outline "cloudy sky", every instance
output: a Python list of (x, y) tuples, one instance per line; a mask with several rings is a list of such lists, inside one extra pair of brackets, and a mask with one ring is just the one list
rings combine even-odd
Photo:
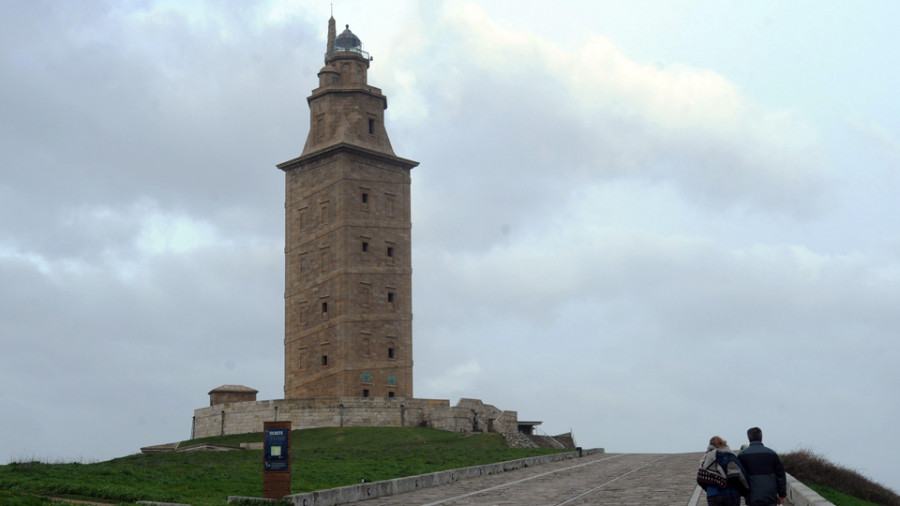
[[(422, 162), (412, 173), (414, 295), (415, 395), (430, 398), (475, 397), (543, 424), (546, 433), (574, 432), (579, 445), (615, 452), (700, 452), (715, 433), (740, 446), (750, 425), (762, 426), (767, 444), (781, 451), (807, 447), (900, 491), (898, 445), (900, 331), (900, 123), (895, 2), (545, 2), (334, 1), (337, 25), (349, 24), (374, 57), (368, 80), (388, 95), (387, 128), (397, 155)], [(327, 1), (212, 2), (168, 1), (49, 2), (0, 1), (0, 350), (0, 459), (99, 460), (134, 453), (139, 447), (189, 438), (192, 410), (208, 404), (207, 391), (222, 384), (246, 384), (269, 400), (283, 395), (283, 175), (274, 165), (300, 155), (308, 129), (308, 97), (322, 63), (330, 7)]]

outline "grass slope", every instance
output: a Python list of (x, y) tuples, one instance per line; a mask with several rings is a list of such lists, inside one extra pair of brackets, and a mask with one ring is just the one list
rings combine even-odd
[[(261, 496), (262, 480), (262, 450), (138, 454), (93, 464), (23, 462), (0, 466), (0, 503), (5, 504), (51, 504), (25, 495), (34, 494), (131, 503), (140, 500), (211, 505), (225, 504), (228, 496)], [(322, 428), (292, 431), (292, 491), (297, 493), (358, 483), (362, 480), (375, 481), (552, 453), (557, 450), (509, 448), (500, 434), (462, 434), (418, 427), (396, 428), (378, 427), (374, 428)], [(181, 444), (213, 443), (229, 445), (262, 441), (262, 433), (188, 441)]]
[(837, 506), (900, 506), (900, 496), (892, 490), (872, 481), (856, 471), (833, 463), (809, 450), (802, 449), (781, 455), (781, 459), (786, 471), (800, 481)]

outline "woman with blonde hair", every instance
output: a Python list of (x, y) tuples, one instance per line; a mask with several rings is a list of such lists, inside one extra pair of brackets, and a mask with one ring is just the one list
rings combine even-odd
[(737, 469), (743, 474), (743, 470), (735, 454), (727, 445), (727, 441), (719, 436), (714, 436), (710, 439), (708, 448), (700, 463), (700, 469), (720, 476), (724, 487), (709, 484), (705, 485), (708, 506), (740, 506), (741, 492), (728, 477)]

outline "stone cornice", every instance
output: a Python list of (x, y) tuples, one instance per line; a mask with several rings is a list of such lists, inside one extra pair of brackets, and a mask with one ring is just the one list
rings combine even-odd
[(369, 158), (374, 158), (395, 165), (399, 165), (402, 169), (410, 170), (419, 165), (419, 162), (399, 157), (374, 150), (358, 146), (344, 142), (341, 142), (281, 163), (275, 166), (281, 170), (286, 171), (295, 169), (324, 158), (342, 153), (357, 154), (361, 154)]

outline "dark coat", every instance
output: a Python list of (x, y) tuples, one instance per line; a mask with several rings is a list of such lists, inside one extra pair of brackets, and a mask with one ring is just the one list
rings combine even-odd
[(738, 457), (746, 473), (750, 490), (746, 500), (747, 506), (761, 506), (775, 504), (779, 497), (786, 497), (786, 477), (784, 468), (777, 454), (772, 450), (766, 447), (760, 442), (751, 442), (748, 448), (742, 451)]

